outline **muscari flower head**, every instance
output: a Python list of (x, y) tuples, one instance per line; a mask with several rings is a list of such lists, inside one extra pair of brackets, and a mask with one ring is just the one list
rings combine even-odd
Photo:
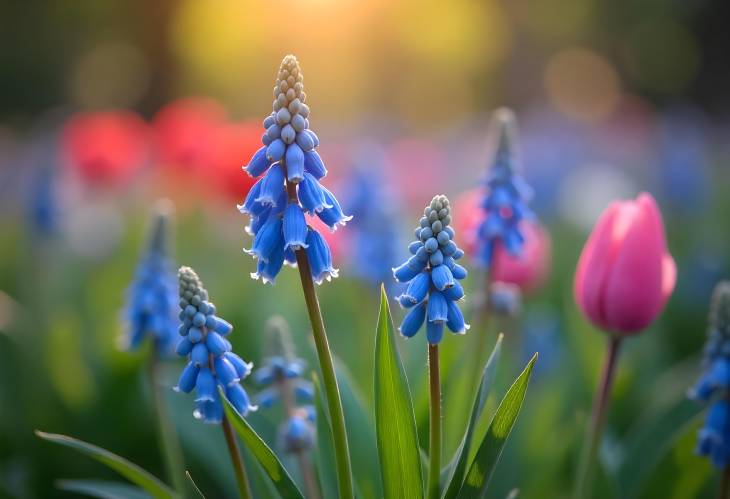
[(467, 274), (465, 268), (455, 262), (465, 254), (454, 242), (454, 231), (451, 225), (451, 213), (449, 201), (444, 195), (434, 196), (430, 204), (425, 209), (419, 227), (415, 229), (416, 240), (409, 244), (409, 250), (412, 255), (404, 264), (392, 270), (397, 282), (408, 283), (407, 291), (396, 298), (402, 307), (411, 309), (406, 315), (399, 329), (404, 337), (414, 337), (425, 321), (427, 326), (427, 339), (430, 344), (438, 344), (442, 339), (444, 323), (453, 333), (464, 334), (468, 328), (457, 302), (463, 298), (464, 291), (459, 281), (465, 278)]
[(178, 355), (188, 358), (188, 363), (182, 372), (175, 390), (188, 393), (195, 389), (196, 395), (196, 406), (194, 417), (206, 423), (216, 424), (221, 422), (223, 417), (223, 407), (219, 392), (219, 386), (223, 389), (226, 397), (242, 416), (257, 408), (250, 403), (248, 395), (239, 382), (251, 372), (252, 364), (244, 362), (240, 357), (231, 351), (231, 343), (225, 338), (232, 330), (232, 326), (226, 321), (216, 316), (216, 306), (208, 300), (208, 295), (196, 273), (190, 267), (181, 267), (178, 273), (180, 297), (180, 321), (179, 332), (182, 337), (176, 348)]
[(384, 182), (381, 165), (383, 161), (374, 154), (372, 145), (364, 145), (358, 153), (358, 162), (347, 180), (346, 210), (355, 217), (348, 227), (348, 239), (350, 270), (352, 274), (374, 285), (389, 281), (392, 267), (398, 263), (401, 242), (398, 225), (389, 221), (398, 219), (396, 201)]
[(281, 400), (288, 418), (279, 427), (278, 435), (280, 447), (286, 452), (299, 452), (310, 448), (314, 440), (314, 413), (311, 405), (299, 406), (295, 404), (312, 402), (314, 395), (312, 384), (301, 378), (305, 365), (304, 361), (295, 356), (289, 326), (283, 317), (273, 316), (267, 323), (266, 328), (267, 348), (268, 352), (261, 365), (252, 375), (257, 384), (264, 388), (256, 397), (258, 405), (268, 409)]
[(263, 146), (254, 155), (245, 169), (253, 178), (263, 175), (251, 189), (239, 210), (251, 217), (247, 232), (253, 236), (253, 245), (247, 252), (258, 260), (256, 273), (252, 273), (252, 278), (273, 283), (285, 262), (293, 266), (297, 263), (295, 251), (304, 250), (309, 261), (312, 277), (318, 284), (337, 276), (338, 271), (333, 268), (330, 249), (322, 236), (306, 222), (306, 215), (319, 217), (333, 232), (338, 225), (343, 225), (352, 218), (345, 215), (339, 203), (332, 193), (319, 183), (328, 172), (315, 148), (319, 145), (319, 138), (309, 127), (309, 111), (303, 86), (303, 76), (296, 58), (288, 54), (282, 62), (274, 88), (273, 112), (264, 120)]
[(126, 334), (122, 340), (125, 349), (136, 350), (145, 338), (149, 337), (154, 341), (156, 353), (162, 355), (171, 354), (177, 337), (177, 283), (168, 252), (168, 228), (171, 210), (170, 202), (162, 201), (156, 208), (148, 247), (137, 268), (134, 280), (128, 292), (128, 303), (125, 310)]
[(730, 281), (721, 281), (714, 290), (710, 309), (708, 339), (704, 352), (704, 372), (697, 383), (689, 392), (690, 398), (711, 403), (703, 426), (698, 433), (697, 453), (709, 458), (717, 469), (723, 469), (730, 464), (730, 305)]
[(524, 235), (520, 226), (521, 220), (533, 218), (535, 214), (528, 208), (528, 203), (532, 196), (532, 190), (517, 171), (517, 160), (515, 154), (515, 118), (512, 111), (504, 108), (495, 112), (494, 125), (496, 132), (496, 144), (494, 160), (486, 179), (486, 193), (481, 205), (486, 215), (477, 232), (479, 262), (486, 268), (491, 267), (496, 244), (503, 244), (508, 253), (516, 256), (521, 254), (524, 242)]

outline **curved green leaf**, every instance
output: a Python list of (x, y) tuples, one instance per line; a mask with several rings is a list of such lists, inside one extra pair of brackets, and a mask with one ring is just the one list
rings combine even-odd
[(502, 450), (519, 414), (528, 385), (531, 372), (537, 357), (537, 352), (509, 389), (500, 404), (489, 427), (488, 431), (481, 444), (467, 474), (457, 497), (461, 499), (483, 497), (492, 474), (500, 457)]
[(462, 440), (458, 448), (452, 461), (452, 471), (444, 497), (446, 499), (451, 499), (455, 498), (461, 487), (467, 468), (472, 441), (473, 434), (479, 417), (482, 412), (494, 379), (497, 363), (501, 353), (501, 347), (504, 334), (500, 334), (493, 350), (485, 365), (479, 386), (476, 393), (470, 417)]
[(248, 449), (265, 471), (273, 483), (276, 489), (283, 498), (290, 499), (303, 498), (302, 494), (282, 464), (273, 452), (248, 423), (235, 409), (227, 399), (220, 388), (221, 392), (225, 413), (231, 424)]
[(46, 433), (36, 430), (36, 435), (42, 439), (74, 449), (91, 457), (104, 464), (117, 472), (146, 491), (154, 498), (173, 498), (177, 496), (171, 489), (158, 479), (137, 465), (109, 451), (89, 443), (64, 435)]
[(204, 494), (195, 482), (192, 476), (188, 470), (187, 471), (186, 469), (185, 474), (188, 480), (188, 482), (199, 496), (203, 499), (206, 499)]
[(423, 484), (417, 432), (410, 391), (401, 360), (396, 347), (390, 310), (384, 287), (381, 286), (381, 303), (376, 335), (375, 370), (375, 423), (379, 457), (382, 476), (384, 498), (410, 498), (423, 497)]
[(151, 496), (140, 488), (126, 483), (98, 480), (85, 480), (61, 480), (56, 483), (58, 489), (100, 499), (147, 499)]

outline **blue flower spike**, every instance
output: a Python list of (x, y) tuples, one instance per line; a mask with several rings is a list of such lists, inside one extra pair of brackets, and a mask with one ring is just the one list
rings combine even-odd
[(711, 300), (709, 320), (708, 339), (705, 345), (703, 363), (704, 371), (696, 385), (689, 392), (689, 397), (699, 401), (709, 403), (709, 408), (703, 427), (699, 430), (696, 452), (700, 455), (707, 457), (718, 470), (724, 470), (730, 463), (730, 293), (730, 281), (721, 281), (716, 286)]
[(458, 282), (466, 277), (467, 271), (456, 262), (463, 254), (454, 241), (455, 232), (451, 226), (451, 206), (446, 196), (435, 196), (426, 208), (418, 226), (415, 231), (416, 240), (409, 244), (409, 250), (412, 256), (399, 267), (393, 269), (394, 278), (399, 282), (408, 284), (406, 291), (396, 298), (403, 308), (409, 309), (399, 329), (404, 337), (413, 337), (426, 321), (427, 339), (430, 344), (437, 344), (442, 340), (444, 325), (453, 333), (464, 334), (469, 327), (457, 303), (464, 297), (462, 286)]
[(521, 220), (535, 218), (528, 204), (533, 195), (532, 190), (519, 173), (515, 142), (516, 130), (516, 117), (510, 109), (502, 108), (495, 112), (493, 122), (493, 134), (496, 140), (494, 158), (486, 179), (486, 192), (480, 208), (484, 209), (485, 216), (477, 231), (478, 256), (477, 261), (487, 269), (491, 267), (495, 246), (501, 243), (510, 254), (518, 256), (522, 253), (524, 244), (524, 235), (520, 225)]
[(180, 325), (179, 329), (180, 339), (176, 348), (178, 355), (188, 358), (188, 363), (182, 372), (175, 390), (187, 393), (196, 390), (194, 418), (213, 425), (221, 423), (223, 416), (223, 406), (218, 387), (222, 388), (226, 397), (242, 417), (257, 408), (251, 402), (240, 382), (251, 373), (252, 364), (244, 361), (237, 355), (231, 351), (231, 344), (226, 338), (233, 329), (229, 323), (216, 315), (216, 306), (208, 299), (208, 294), (197, 275), (190, 267), (181, 267), (178, 272), (179, 286)]
[(167, 200), (161, 200), (155, 206), (149, 244), (138, 265), (134, 279), (128, 291), (125, 313), (126, 333), (122, 340), (122, 346), (129, 350), (136, 350), (147, 337), (153, 340), (156, 354), (162, 356), (172, 355), (174, 346), (177, 340), (177, 281), (169, 254), (169, 227), (173, 209), (172, 203)]
[(296, 57), (288, 54), (281, 63), (274, 88), (273, 111), (262, 123), (265, 131), (262, 137), (263, 147), (256, 152), (245, 169), (253, 177), (262, 176), (249, 192), (239, 211), (250, 216), (250, 223), (245, 230), (254, 237), (252, 248), (245, 251), (257, 259), (257, 269), (250, 277), (273, 284), (284, 263), (296, 266), (295, 252), (304, 251), (311, 261), (312, 276), (317, 283), (337, 277), (337, 270), (332, 266), (331, 253), (326, 242), (306, 220), (306, 215), (319, 217), (333, 232), (339, 225), (345, 225), (352, 217), (345, 214), (335, 196), (319, 182), (328, 173), (316, 149), (319, 144), (318, 136), (309, 128), (309, 111), (303, 85), (303, 75)]
[(287, 453), (303, 452), (310, 449), (314, 441), (314, 415), (309, 405), (299, 406), (298, 403), (308, 404), (314, 399), (314, 392), (312, 384), (301, 377), (304, 371), (305, 362), (295, 356), (289, 325), (282, 316), (274, 316), (267, 321), (266, 327), (267, 355), (263, 360), (261, 366), (253, 374), (254, 381), (264, 389), (256, 397), (259, 407), (270, 408), (279, 401), (282, 405), (287, 419), (279, 427), (278, 435), (280, 448)]

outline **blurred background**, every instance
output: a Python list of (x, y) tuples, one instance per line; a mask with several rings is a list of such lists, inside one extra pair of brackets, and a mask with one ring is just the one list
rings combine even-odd
[[(693, 452), (700, 408), (683, 399), (699, 372), (709, 295), (730, 264), (726, 221), (730, 210), (729, 94), (730, 4), (718, 1), (474, 0), (433, 1), (323, 0), (260, 2), (245, 0), (78, 1), (72, 2), (4, 1), (0, 10), (0, 497), (65, 497), (53, 484), (60, 478), (116, 478), (101, 465), (35, 438), (33, 429), (69, 434), (112, 450), (161, 476), (164, 470), (155, 438), (155, 422), (143, 374), (148, 351), (129, 353), (118, 349), (125, 294), (146, 241), (151, 206), (158, 197), (170, 198), (176, 205), (174, 260), (197, 269), (222, 317), (234, 324), (234, 351), (257, 364), (265, 348), (261, 335), (266, 318), (280, 312), (291, 324), (300, 355), (316, 366), (297, 273), (285, 268), (274, 288), (249, 279), (256, 263), (241, 251), (251, 243), (243, 228), (249, 221), (235, 209), (253, 183), (240, 168), (260, 145), (263, 118), (270, 114), (273, 82), (282, 56), (292, 52), (299, 58), (322, 156), (331, 173), (324, 181), (356, 219), (330, 238), (340, 278), (318, 288), (331, 343), (349, 381), (354, 411), (347, 416), (359, 437), (354, 444), (355, 473), (372, 480), (370, 471), (374, 334), (378, 301), (377, 285), (407, 253), (407, 244), (421, 208), (438, 192), (455, 200), (482, 180), (490, 163), (488, 133), (490, 112), (503, 105), (515, 109), (520, 127), (519, 150), (524, 175), (536, 193), (531, 205), (552, 238), (549, 276), (525, 297), (519, 315), (444, 341), (447, 372), (444, 400), (447, 454), (458, 444), (465, 403), (448, 388), (466, 373), (457, 361), (477, 334), (488, 335), (489, 346), (505, 331), (505, 350), (493, 407), (534, 350), (541, 353), (524, 408), (492, 484), (493, 497), (504, 497), (517, 487), (523, 497), (567, 497), (606, 339), (581, 317), (572, 299), (572, 277), (581, 247), (600, 211), (614, 198), (650, 191), (660, 203), (679, 274), (677, 288), (660, 320), (642, 336), (625, 343), (602, 455), (605, 497), (705, 497), (713, 489), (716, 472)], [(168, 398), (193, 476), (211, 498), (232, 494), (233, 477), (219, 432), (192, 419), (192, 397), (170, 392)], [(415, 398), (419, 432), (428, 431), (424, 337), (409, 342), (399, 341)], [(249, 420), (275, 446), (276, 416), (258, 412)], [(171, 387), (182, 364), (173, 358), (164, 368)], [(471, 277), (466, 286), (478, 296), (481, 282)]]

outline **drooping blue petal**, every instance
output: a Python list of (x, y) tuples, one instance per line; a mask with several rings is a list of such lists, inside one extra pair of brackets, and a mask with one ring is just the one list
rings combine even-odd
[(438, 322), (434, 322), (428, 321), (426, 325), (426, 329), (427, 339), (428, 343), (433, 344), (439, 344), (443, 336), (444, 323), (440, 321)]
[(237, 383), (240, 379), (233, 365), (224, 357), (217, 357), (214, 362), (215, 373), (218, 379), (225, 387), (229, 387), (232, 383)]
[(209, 331), (206, 337), (206, 346), (209, 352), (215, 356), (219, 356), (226, 352), (228, 346), (221, 335), (214, 331)]
[(469, 326), (465, 322), (464, 317), (460, 309), (457, 304), (453, 301), (447, 301), (448, 308), (447, 321), (447, 326), (452, 332), (456, 333), (461, 334), (465, 333)]
[(298, 186), (298, 196), (302, 205), (307, 212), (313, 215), (333, 206), (333, 205), (327, 203), (324, 196), (324, 193), (320, 184), (310, 173), (306, 172), (302, 181)]
[(459, 282), (455, 281), (453, 286), (449, 288), (446, 288), (443, 292), (445, 298), (450, 301), (456, 301), (461, 300), (464, 296), (464, 292), (463, 288)]
[(251, 410), (256, 410), (255, 406), (251, 405), (249, 398), (246, 392), (240, 384), (234, 383), (226, 388), (226, 396), (238, 413), (242, 416), (246, 416)]
[(199, 366), (204, 366), (208, 365), (209, 357), (209, 351), (204, 343), (201, 342), (194, 345), (191, 354), (191, 360), (195, 365)]
[(285, 245), (284, 248), (286, 249), (290, 248), (294, 250), (308, 247), (306, 241), (308, 233), (308, 229), (302, 208), (297, 203), (290, 203), (286, 209), (284, 214), (283, 225), (283, 229)]
[(305, 171), (311, 174), (318, 180), (326, 176), (327, 174), (327, 170), (320, 156), (315, 150), (305, 152), (305, 158), (304, 165)]
[(286, 144), (282, 140), (277, 138), (278, 139), (274, 140), (267, 146), (266, 155), (269, 160), (273, 162), (281, 160), (285, 153), (286, 149)]
[(264, 205), (273, 205), (277, 204), (283, 192), (285, 192), (283, 168), (281, 164), (277, 163), (270, 168), (265, 177), (263, 177), (261, 187), (257, 197), (255, 201)]
[(277, 217), (273, 217), (266, 222), (255, 236), (252, 247), (248, 252), (263, 262), (268, 262), (271, 255), (275, 253), (279, 248), (284, 249), (284, 241), (282, 231), (282, 220)]
[(325, 240), (316, 230), (310, 228), (307, 238), (307, 243), (306, 254), (308, 258), (311, 270), (311, 274), (314, 281), (319, 284), (325, 280), (330, 280), (338, 276), (338, 270), (333, 267), (331, 252)]
[(423, 301), (428, 293), (431, 279), (428, 272), (423, 271), (411, 280), (405, 293), (404, 292), (398, 300), (402, 302), (409, 302), (411, 306)]
[(238, 355), (232, 352), (228, 351), (222, 355), (226, 359), (233, 365), (239, 378), (243, 379), (249, 375), (251, 371), (252, 367), (252, 363), (247, 363), (241, 359)]
[(426, 316), (427, 302), (423, 301), (417, 305), (406, 314), (399, 328), (401, 334), (406, 337), (411, 337), (415, 335), (423, 324)]
[(442, 291), (446, 289), (454, 286), (455, 282), (454, 278), (451, 271), (447, 265), (442, 264), (432, 268), (431, 274), (431, 278), (433, 283), (437, 290)]
[(432, 291), (429, 296), (428, 305), (428, 322), (446, 322), (448, 317), (448, 307), (446, 299), (441, 292), (436, 291)]
[(268, 147), (264, 146), (257, 151), (254, 155), (249, 163), (245, 168), (248, 174), (252, 177), (257, 177), (264, 173), (268, 169), (271, 164), (271, 162), (267, 156), (267, 148)]
[(316, 214), (320, 219), (334, 231), (338, 225), (346, 225), (346, 223), (352, 219), (352, 217), (344, 214), (339, 203), (333, 194), (323, 186), (321, 187), (325, 200), (326, 204), (331, 205), (331, 208), (326, 208)]
[(301, 148), (295, 143), (294, 143), (287, 146), (286, 153), (286, 162), (287, 178), (289, 182), (298, 183), (302, 181), (304, 177), (304, 154)]
[(199, 371), (195, 388), (196, 388), (197, 395), (195, 400), (198, 402), (205, 401), (214, 401), (216, 397), (216, 381), (211, 371), (207, 367), (203, 367)]
[(177, 384), (174, 389), (181, 392), (188, 393), (195, 387), (199, 372), (200, 369), (191, 362), (186, 365), (181, 374)]

